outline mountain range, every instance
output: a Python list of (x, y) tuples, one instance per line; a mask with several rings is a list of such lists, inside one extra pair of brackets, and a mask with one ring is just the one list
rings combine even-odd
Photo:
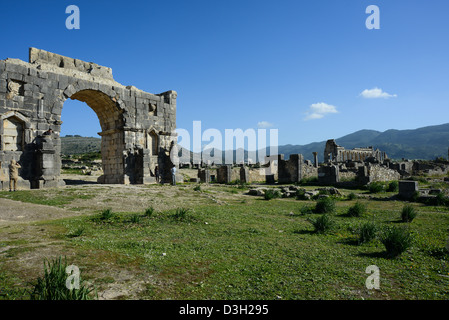
[[(430, 160), (440, 157), (448, 158), (449, 136), (449, 123), (440, 125), (429, 126), (416, 129), (404, 130), (399, 130), (391, 129), (383, 132), (372, 130), (361, 130), (344, 136), (339, 138), (329, 137), (329, 139), (335, 139), (337, 144), (348, 149), (371, 146), (382, 151), (385, 151), (390, 159), (415, 159)], [(85, 152), (100, 151), (101, 138), (88, 138), (76, 136), (61, 137), (62, 154), (87, 153)], [(278, 147), (278, 154), (284, 154), (286, 159), (292, 154), (303, 154), (304, 158), (311, 160), (313, 159), (312, 152), (318, 152), (318, 157), (319, 161), (323, 161), (326, 141), (321, 141), (303, 145), (283, 145)], [(245, 159), (247, 159), (248, 152), (244, 150)], [(223, 158), (225, 153), (220, 150), (213, 150), (216, 152), (222, 152)], [(210, 152), (209, 149), (203, 152)], [(184, 152), (188, 152), (184, 148)]]

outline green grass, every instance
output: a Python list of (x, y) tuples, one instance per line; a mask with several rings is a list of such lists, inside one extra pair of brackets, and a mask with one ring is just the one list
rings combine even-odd
[[(67, 284), (69, 275), (66, 271), (68, 266), (66, 259), (63, 261), (61, 257), (60, 257), (51, 261), (44, 260), (44, 274), (42, 277), (38, 277), (33, 286), (33, 288), (30, 292), (30, 300), (90, 300), (93, 289), (85, 286), (82, 282), (80, 274), (78, 280), (79, 278), (78, 288), (69, 289)], [(76, 283), (70, 283), (68, 284), (74, 286)]]
[[(95, 285), (105, 283), (105, 275), (95, 278), (95, 271), (118, 268), (134, 274), (135, 278), (151, 279), (151, 284), (138, 294), (140, 299), (243, 299), (247, 300), (282, 299), (449, 299), (449, 280), (445, 276), (449, 275), (449, 255), (445, 248), (448, 237), (449, 213), (448, 208), (416, 204), (421, 214), (409, 226), (414, 242), (393, 259), (382, 242), (384, 233), (359, 243), (359, 229), (365, 223), (374, 223), (380, 230), (400, 226), (397, 219), (404, 202), (366, 200), (367, 213), (353, 220), (340, 214), (330, 216), (335, 225), (331, 232), (317, 233), (309, 221), (310, 217), (319, 219), (311, 209), (316, 205), (315, 201), (297, 201), (293, 199), (274, 199), (266, 201), (259, 197), (248, 196), (245, 203), (229, 201), (228, 205), (206, 204), (163, 210), (154, 210), (150, 216), (144, 216), (145, 208), (140, 208), (135, 212), (116, 212), (113, 207), (105, 220), (101, 212), (91, 216), (80, 216), (46, 223), (64, 227), (63, 235), (83, 229), (81, 236), (59, 238), (65, 247), (75, 251), (74, 257), (83, 257), (84, 271)], [(381, 290), (368, 291), (365, 286), (366, 275), (365, 268), (370, 265), (379, 266), (381, 274)], [(352, 201), (335, 201), (334, 212), (344, 213), (356, 203)], [(6, 287), (14, 293), (20, 281), (7, 276)], [(140, 215), (140, 223), (129, 223), (135, 214)], [(114, 283), (114, 274), (107, 273), (107, 283)], [(231, 196), (223, 190), (222, 195)]]

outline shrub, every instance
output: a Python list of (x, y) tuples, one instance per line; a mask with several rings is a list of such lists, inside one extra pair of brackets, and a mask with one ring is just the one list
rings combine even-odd
[(414, 202), (418, 202), (420, 197), (420, 195), (419, 191), (414, 191), (414, 192), (411, 198), (409, 199)]
[(189, 209), (183, 208), (178, 208), (173, 216), (174, 219), (178, 220), (182, 220), (186, 218), (187, 214), (189, 211)]
[(144, 211), (146, 212), (143, 214), (147, 217), (151, 217), (154, 212), (154, 208), (152, 207), (148, 208)]
[(382, 236), (381, 241), (384, 245), (386, 249), (387, 255), (391, 257), (395, 257), (398, 256), (405, 251), (411, 246), (413, 240), (411, 234), (409, 230), (405, 228), (395, 227), (391, 227), (393, 228), (388, 228), (384, 231)]
[(390, 192), (397, 192), (399, 188), (399, 184), (398, 181), (391, 181), (388, 185), (387, 191)]
[(137, 214), (133, 214), (130, 219), (130, 222), (133, 223), (140, 223), (141, 221), (141, 216)]
[(279, 190), (268, 189), (267, 191), (266, 189), (264, 196), (265, 200), (270, 200), (276, 198), (280, 198), (281, 196), (281, 194)]
[(107, 209), (103, 211), (100, 215), (100, 219), (103, 220), (107, 220), (111, 219), (114, 215), (111, 210), (112, 209)]
[(310, 206), (304, 206), (302, 207), (301, 207), (300, 211), (300, 215), (305, 215), (314, 213), (313, 212), (313, 208)]
[(359, 217), (366, 213), (366, 205), (360, 202), (356, 202), (353, 206), (348, 209), (347, 214), (348, 216), (355, 217)]
[(403, 222), (412, 222), (415, 217), (417, 216), (417, 212), (415, 208), (413, 206), (409, 205), (405, 205), (402, 209), (401, 214), (401, 218)]
[(307, 192), (303, 189), (300, 189), (296, 190), (296, 199), (299, 200), (307, 200), (306, 195), (305, 197), (305, 192)]
[(375, 223), (371, 222), (365, 222), (360, 228), (358, 232), (359, 238), (359, 243), (365, 243), (375, 239), (377, 235), (378, 229), (377, 225)]
[(449, 204), (449, 199), (441, 192), (437, 194), (434, 201), (436, 206), (444, 206)]
[(198, 185), (194, 187), (193, 190), (196, 191), (201, 191), (201, 187), (202, 186)]
[(69, 290), (65, 284), (69, 276), (66, 272), (67, 265), (66, 258), (63, 263), (61, 256), (51, 262), (47, 260), (44, 260), (44, 275), (42, 278), (38, 278), (34, 284), (32, 284), (34, 288), (30, 293), (30, 300), (90, 300), (89, 295), (94, 289), (85, 287), (82, 283), (81, 278), (79, 278), (80, 285), (79, 289), (74, 288)]
[(314, 226), (316, 234), (317, 233), (325, 233), (329, 231), (334, 228), (335, 224), (334, 220), (332, 219), (330, 215), (326, 214), (324, 214), (319, 217), (315, 219), (311, 219), (309, 220), (312, 224)]
[(325, 197), (318, 199), (316, 203), (315, 210), (316, 213), (334, 213), (336, 208), (335, 202), (336, 201), (329, 197)]
[(348, 196), (348, 200), (354, 200), (358, 198), (358, 196), (353, 192), (351, 192)]
[(368, 187), (370, 193), (379, 193), (384, 191), (384, 185), (380, 182), (372, 182)]

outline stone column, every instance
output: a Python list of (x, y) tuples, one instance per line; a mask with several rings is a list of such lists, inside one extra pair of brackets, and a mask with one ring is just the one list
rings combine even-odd
[(317, 168), (318, 168), (318, 154), (317, 152), (313, 152), (314, 160), (314, 167)]

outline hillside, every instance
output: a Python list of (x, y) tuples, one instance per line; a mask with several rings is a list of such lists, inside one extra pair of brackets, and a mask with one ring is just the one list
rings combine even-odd
[[(401, 158), (430, 160), (439, 157), (447, 157), (449, 144), (449, 123), (440, 125), (432, 126), (409, 130), (395, 130), (393, 129), (382, 132), (371, 130), (361, 130), (339, 138), (329, 137), (329, 139), (336, 139), (336, 143), (348, 149), (358, 147), (363, 147), (372, 146), (386, 152), (390, 159), (403, 159)], [(101, 142), (101, 138), (67, 137), (62, 137), (62, 154), (69, 154), (84, 153), (100, 150)], [(324, 156), (323, 154), (326, 141), (312, 143), (305, 145), (283, 145), (278, 147), (278, 153), (284, 154), (286, 159), (291, 154), (303, 154), (306, 159), (312, 160), (312, 152), (318, 152), (319, 161), (323, 161)], [(245, 160), (247, 153), (245, 150)]]
[(99, 152), (101, 149), (101, 138), (90, 137), (70, 136), (61, 137), (61, 153), (65, 155), (81, 154), (91, 152)]

